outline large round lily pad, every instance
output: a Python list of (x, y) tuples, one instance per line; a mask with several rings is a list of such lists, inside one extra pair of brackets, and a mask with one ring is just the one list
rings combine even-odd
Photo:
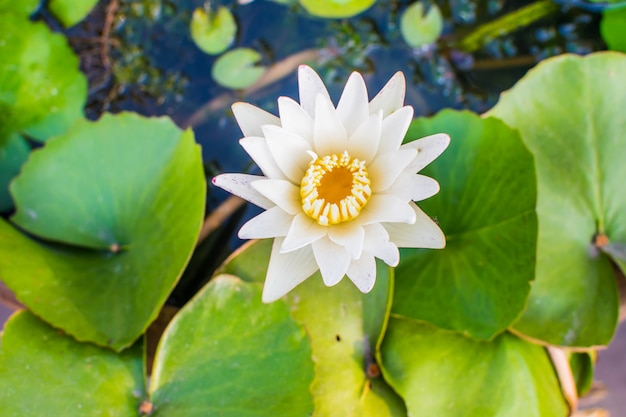
[(310, 416), (313, 408), (309, 387), (313, 376), (310, 342), (304, 329), (291, 318), (288, 307), (283, 300), (267, 305), (261, 302), (261, 285), (254, 283), (245, 283), (233, 276), (223, 275), (213, 280), (177, 315), (167, 329), (158, 347), (150, 385), (155, 417), (201, 417), (208, 416), (239, 417)]
[(396, 285), (392, 313), (428, 321), (440, 327), (458, 331), (478, 339), (490, 339), (510, 326), (524, 309), (534, 274), (537, 222), (535, 211), (536, 189), (533, 159), (519, 138), (517, 133), (495, 118), (481, 118), (469, 112), (443, 111), (433, 118), (415, 119), (406, 137), (411, 140), (439, 132), (449, 133), (452, 142), (443, 154), (421, 172), (439, 181), (441, 189), (436, 196), (418, 203), (427, 213), (435, 216), (447, 239), (446, 248), (441, 250), (403, 250), (396, 274)]
[(68, 133), (48, 141), (43, 148), (33, 152), (11, 187), (17, 210), (12, 219), (19, 227), (43, 241), (28, 237), (6, 222), (0, 222), (0, 276), (22, 302), (44, 319), (78, 338), (119, 349), (132, 343), (155, 317), (182, 271), (193, 249), (202, 222), (205, 199), (205, 184), (200, 153), (191, 131), (181, 132), (168, 118), (148, 119), (132, 114), (108, 115), (96, 122), (81, 121)]
[(551, 344), (582, 347), (608, 344), (616, 327), (618, 312), (618, 295), (615, 276), (611, 264), (612, 259), (626, 272), (626, 260), (619, 258), (619, 248), (626, 244), (626, 194), (624, 186), (626, 175), (626, 120), (622, 110), (626, 108), (626, 87), (622, 81), (626, 70), (626, 55), (608, 52), (582, 57), (567, 55), (545, 61), (531, 71), (509, 91), (504, 93), (492, 113), (520, 132), (523, 140), (534, 155), (537, 167), (539, 232), (537, 254), (537, 270), (527, 309), (515, 328), (519, 332)]
[(10, 13), (0, 13), (0, 72), (0, 125), (5, 129), (25, 134), (42, 141), (65, 131), (78, 119), (83, 117), (83, 108), (87, 94), (87, 79), (79, 70), (79, 60), (70, 47), (62, 34), (54, 33), (43, 23), (34, 23)]
[(568, 415), (568, 407), (562, 395), (556, 375), (544, 349), (506, 333), (499, 336), (491, 342), (478, 342), (415, 320), (391, 317), (381, 351), (383, 372), (391, 384), (406, 401), (409, 412), (412, 416), (462, 417), (564, 417)]
[[(366, 417), (406, 417), (406, 410), (403, 402), (381, 377), (375, 362), (375, 356), (387, 321), (392, 283), (392, 269), (379, 262), (378, 267), (377, 282), (371, 293), (363, 295), (347, 278), (334, 287), (325, 287), (319, 274), (315, 274), (285, 297), (294, 318), (305, 327), (310, 338), (315, 365), (315, 377), (311, 389), (314, 398), (315, 410), (314, 416), (327, 417), (361, 416)], [(249, 245), (225, 264), (224, 271), (236, 274), (247, 280), (260, 282), (264, 279), (271, 250), (271, 240), (262, 240)]]
[(15, 314), (7, 323), (3, 333), (0, 354), (0, 408), (4, 417), (51, 416), (78, 417), (88, 415), (107, 417), (128, 417), (137, 416), (139, 407), (145, 395), (144, 378), (143, 342), (138, 342), (132, 347), (119, 354), (105, 348), (79, 342), (51, 327), (28, 312), (23, 311)]

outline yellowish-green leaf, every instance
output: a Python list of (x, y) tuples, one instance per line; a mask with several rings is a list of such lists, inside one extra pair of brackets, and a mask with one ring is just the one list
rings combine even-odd
[(208, 12), (201, 8), (198, 8), (194, 10), (190, 24), (190, 29), (192, 38), (196, 45), (204, 52), (208, 54), (219, 54), (226, 50), (232, 43), (235, 37), (237, 29), (237, 24), (232, 14), (228, 8), (223, 6), (218, 8), (216, 12)]

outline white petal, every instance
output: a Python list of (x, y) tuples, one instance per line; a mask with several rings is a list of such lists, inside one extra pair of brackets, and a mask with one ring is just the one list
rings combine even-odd
[(251, 183), (258, 180), (267, 178), (266, 177), (244, 174), (222, 174), (212, 178), (212, 183), (217, 186), (254, 204), (262, 208), (267, 209), (276, 206), (273, 202), (265, 197), (251, 186)]
[(361, 159), (359, 160), (369, 162), (374, 158), (377, 152), (381, 138), (382, 112), (371, 115), (364, 123), (363, 122), (349, 138), (348, 143), (348, 151), (351, 157)]
[(402, 72), (396, 72), (370, 103), (370, 114), (383, 109), (383, 116), (386, 117), (398, 109), (403, 106), (406, 88), (406, 83), (405, 78)]
[(370, 292), (375, 283), (376, 275), (376, 264), (374, 256), (363, 252), (360, 258), (352, 261), (347, 271), (347, 275), (349, 278), (357, 287), (361, 292), (366, 293)]
[(286, 177), (283, 174), (271, 153), (265, 138), (252, 136), (243, 138), (239, 142), (244, 149), (251, 157), (259, 167), (265, 176), (269, 178), (278, 178), (282, 179)]
[(323, 238), (314, 242), (312, 246), (314, 255), (322, 276), (324, 282), (326, 286), (333, 286), (340, 282), (345, 275), (348, 268), (352, 260), (350, 254), (342, 247), (336, 244), (327, 238)]
[(238, 233), (239, 238), (244, 239), (257, 239), (284, 236), (288, 233), (293, 217), (277, 206), (275, 206), (258, 215), (247, 222), (241, 227)]
[(394, 183), (390, 188), (385, 191), (386, 193), (395, 195), (407, 200), (420, 201), (431, 197), (439, 192), (440, 188), (438, 182), (432, 178), (417, 174), (408, 173), (405, 171)]
[(412, 202), (411, 206), (416, 215), (416, 220), (414, 224), (384, 223), (383, 225), (389, 233), (391, 242), (395, 243), (398, 247), (417, 248), (427, 248), (440, 249), (445, 247), (445, 236), (437, 224), (427, 215)]
[(318, 270), (312, 250), (309, 246), (301, 249), (287, 253), (280, 253), (280, 248), (283, 242), (284, 238), (276, 238), (273, 243), (272, 251), (262, 295), (262, 301), (266, 303), (272, 302), (282, 297)]
[(278, 100), (278, 104), (282, 127), (287, 130), (297, 134), (307, 140), (313, 146), (313, 119), (297, 102), (290, 98), (286, 97), (280, 97)]
[(367, 167), (372, 189), (375, 193), (385, 191), (391, 186), (410, 163), (414, 160), (416, 151), (412, 149), (403, 149), (391, 152), (380, 155)]
[(382, 260), (390, 266), (394, 267), (398, 265), (400, 256), (398, 248), (395, 244), (389, 241), (389, 235), (385, 228), (380, 224), (377, 223), (365, 226), (365, 236), (363, 249), (364, 253), (369, 253)]
[(348, 136), (349, 136), (369, 117), (369, 107), (367, 91), (365, 83), (361, 75), (357, 72), (353, 72), (350, 76), (343, 91), (336, 110), (338, 115), (342, 122)]
[(325, 236), (327, 232), (327, 228), (318, 224), (318, 223), (304, 213), (300, 213), (294, 217), (289, 230), (281, 247), (281, 252), (288, 252), (299, 249), (312, 243)]
[(263, 130), (270, 152), (281, 170), (289, 180), (297, 184), (301, 182), (312, 156), (307, 153), (312, 150), (309, 142), (296, 134), (276, 126), (264, 126)]
[(413, 223), (415, 220), (415, 213), (410, 204), (406, 201), (392, 195), (382, 194), (373, 194), (368, 202), (360, 214), (355, 220), (362, 225), (385, 222), (402, 223)]
[(401, 146), (401, 149), (409, 149), (407, 148), (417, 149), (418, 153), (414, 160), (411, 163), (408, 168), (412, 172), (418, 172), (426, 166), (436, 158), (446, 149), (450, 142), (450, 138), (448, 134), (440, 133), (439, 134), (431, 135), (408, 143)]
[(361, 256), (362, 248), (363, 250), (364, 231), (363, 227), (354, 222), (349, 222), (328, 227), (328, 235), (331, 240), (346, 249), (353, 259), (356, 259)]
[(330, 101), (330, 96), (323, 82), (315, 71), (311, 67), (304, 65), (300, 65), (298, 72), (298, 80), (300, 104), (305, 111), (312, 117), (316, 117), (316, 97), (321, 94)]
[(409, 106), (405, 106), (395, 112), (389, 116), (383, 119), (381, 135), (381, 139), (378, 153), (384, 153), (399, 149), (410, 125), (413, 118), (413, 108)]
[(277, 179), (262, 179), (251, 183), (252, 187), (264, 196), (289, 214), (294, 215), (301, 213), (301, 199), (299, 191), (299, 188), (288, 181)]
[(314, 125), (314, 135), (315, 151), (320, 157), (334, 153), (343, 153), (347, 148), (347, 135), (344, 127), (329, 98), (318, 94), (316, 102), (316, 113)]
[(261, 127), (264, 125), (275, 125), (280, 126), (281, 123), (279, 118), (262, 109), (245, 102), (239, 102), (233, 104), (231, 108), (238, 123), (240, 128), (245, 136), (262, 136)]

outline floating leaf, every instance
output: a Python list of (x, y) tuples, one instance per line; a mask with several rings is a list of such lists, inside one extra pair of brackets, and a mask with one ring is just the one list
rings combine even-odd
[(400, 23), (400, 29), (404, 40), (411, 47), (416, 48), (434, 43), (440, 36), (443, 30), (443, 18), (439, 8), (435, 3), (431, 4), (428, 11), (424, 16), (424, 8), (422, 2), (416, 2), (412, 4), (403, 12)]
[(8, 190), (9, 183), (18, 172), (23, 163), (26, 161), (30, 151), (30, 147), (21, 136), (17, 134), (13, 134), (3, 140), (0, 132), (0, 212), (8, 210), (13, 207), (13, 202)]
[(312, 15), (325, 18), (340, 18), (351, 17), (360, 13), (372, 6), (375, 2), (375, 0), (299, 0), (301, 5)]
[(15, 314), (7, 323), (3, 333), (0, 354), (0, 407), (3, 416), (60, 416), (69, 417), (91, 415), (107, 417), (135, 417), (141, 401), (145, 397), (143, 343), (139, 342), (132, 347), (119, 354), (107, 349), (79, 342), (51, 327), (27, 311), (22, 311)]
[(626, 52), (626, 38), (625, 34), (626, 24), (626, 9), (622, 8), (613, 10), (609, 9), (603, 11), (602, 19), (600, 25), (600, 32), (609, 49), (616, 51)]
[(232, 43), (235, 37), (237, 29), (237, 24), (232, 14), (228, 8), (222, 6), (218, 8), (216, 13), (211, 12), (207, 13), (203, 8), (197, 8), (194, 10), (190, 24), (191, 35), (194, 42), (201, 50), (208, 54), (218, 54), (226, 50)]
[[(360, 416), (383, 417), (395, 417), (406, 416), (406, 410), (402, 401), (378, 374), (378, 369), (374, 359), (378, 343), (386, 325), (391, 287), (391, 269), (379, 262), (377, 282), (372, 292), (366, 295), (360, 293), (347, 278), (334, 287), (325, 287), (319, 273), (308, 279), (285, 297), (294, 318), (306, 328), (310, 338), (315, 362), (315, 379), (311, 388), (315, 404), (315, 416), (326, 417)], [(272, 244), (272, 240), (262, 240), (249, 245), (230, 259), (224, 267), (225, 272), (236, 273), (244, 279), (259, 282), (264, 280)]]
[[(626, 107), (626, 90), (620, 79), (626, 72), (626, 55), (608, 52), (583, 57), (568, 55), (547, 60), (532, 70), (510, 90), (503, 94), (492, 113), (520, 132), (523, 140), (535, 157), (538, 180), (538, 195), (537, 210), (539, 221), (536, 280), (533, 285), (527, 309), (515, 327), (517, 331), (550, 344), (583, 347), (608, 344), (614, 332), (618, 316), (618, 291), (610, 259), (593, 244), (599, 236), (603, 244), (626, 245), (626, 196), (624, 192), (626, 121), (621, 111)], [(626, 263), (614, 258), (622, 271), (626, 270)]]
[(39, 7), (40, 0), (22, 0), (18, 1), (12, 0), (0, 0), (0, 13), (13, 13), (27, 17), (33, 13)]
[(65, 131), (78, 119), (83, 117), (83, 108), (87, 94), (87, 79), (79, 70), (79, 59), (68, 45), (65, 37), (61, 34), (52, 33), (45, 24), (24, 21), (11, 14), (0, 14), (0, 57), (0, 81), (0, 125), (6, 130), (22, 133), (42, 141)]
[(64, 244), (41, 243), (27, 237), (4, 221), (0, 222), (0, 275), (21, 301), (41, 317), (79, 339), (120, 349), (132, 343), (155, 317), (182, 271), (193, 249), (202, 221), (205, 198), (205, 185), (200, 152), (191, 131), (181, 132), (168, 118), (148, 119), (124, 112), (116, 116), (106, 115), (96, 122), (81, 121), (69, 132), (51, 140), (41, 149), (34, 151), (11, 187), (17, 210), (13, 220), (24, 230), (43, 239)]
[(313, 375), (310, 344), (304, 329), (291, 318), (288, 307), (282, 300), (268, 305), (261, 302), (261, 288), (259, 284), (245, 283), (234, 277), (224, 275), (214, 279), (188, 304), (179, 312), (167, 329), (158, 347), (151, 382), (152, 402), (155, 408), (154, 417), (202, 417), (212, 415), (225, 417), (298, 416), (311, 416), (313, 406), (309, 388)]
[(413, 139), (441, 132), (451, 135), (451, 144), (443, 154), (421, 172), (439, 181), (441, 189), (437, 195), (419, 203), (425, 212), (435, 216), (446, 236), (447, 246), (442, 250), (403, 249), (400, 263), (396, 270), (396, 289), (394, 294), (393, 313), (428, 321), (440, 327), (455, 330), (478, 339), (490, 339), (510, 326), (524, 309), (534, 272), (537, 225), (535, 210), (536, 194), (535, 175), (532, 157), (521, 141), (517, 133), (495, 118), (482, 118), (468, 112), (458, 112), (447, 110), (430, 119), (415, 119), (406, 137)]
[(59, 19), (66, 28), (73, 26), (83, 20), (91, 11), (98, 2), (98, 0), (50, 0), (48, 6), (48, 7), (54, 16)]
[(506, 333), (499, 336), (491, 342), (478, 342), (454, 333), (440, 330), (428, 324), (409, 319), (391, 317), (381, 351), (381, 360), (383, 373), (394, 388), (406, 401), (410, 414), (416, 416), (460, 417), (565, 417), (568, 413), (568, 408), (561, 393), (558, 381), (545, 350), (539, 346), (531, 344)]
[(212, 75), (216, 82), (227, 88), (236, 89), (241, 89), (246, 88), (254, 84), (265, 72), (265, 67), (257, 65), (262, 56), (255, 50), (248, 48), (237, 48), (225, 53), (216, 60), (212, 68)]
[(596, 356), (595, 352), (570, 352), (569, 361), (576, 385), (578, 396), (581, 397), (587, 393), (591, 388), (593, 382), (594, 372), (594, 364)]

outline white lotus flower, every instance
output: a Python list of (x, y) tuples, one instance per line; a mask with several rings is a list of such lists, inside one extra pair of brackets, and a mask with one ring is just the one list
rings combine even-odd
[(234, 113), (245, 137), (239, 142), (261, 169), (263, 176), (243, 174), (222, 174), (213, 179), (214, 184), (266, 210), (244, 224), (238, 233), (242, 239), (274, 238), (273, 246), (262, 297), (264, 302), (271, 302), (283, 296), (319, 269), (326, 286), (336, 285), (345, 275), (363, 292), (367, 293), (373, 288), (376, 276), (375, 257), (393, 267), (399, 263), (399, 247), (426, 248), (444, 248), (445, 237), (437, 225), (413, 202), (431, 197), (439, 191), (439, 184), (434, 180), (416, 173), (442, 153), (449, 143), (449, 135), (437, 134), (401, 145), (413, 116), (413, 107), (404, 106), (405, 80), (401, 72), (396, 73), (369, 104), (365, 81), (356, 71), (349, 78), (336, 109), (320, 77), (309, 66), (301, 66), (298, 73), (300, 104), (286, 96), (278, 99), (280, 118), (247, 103), (233, 104)]

